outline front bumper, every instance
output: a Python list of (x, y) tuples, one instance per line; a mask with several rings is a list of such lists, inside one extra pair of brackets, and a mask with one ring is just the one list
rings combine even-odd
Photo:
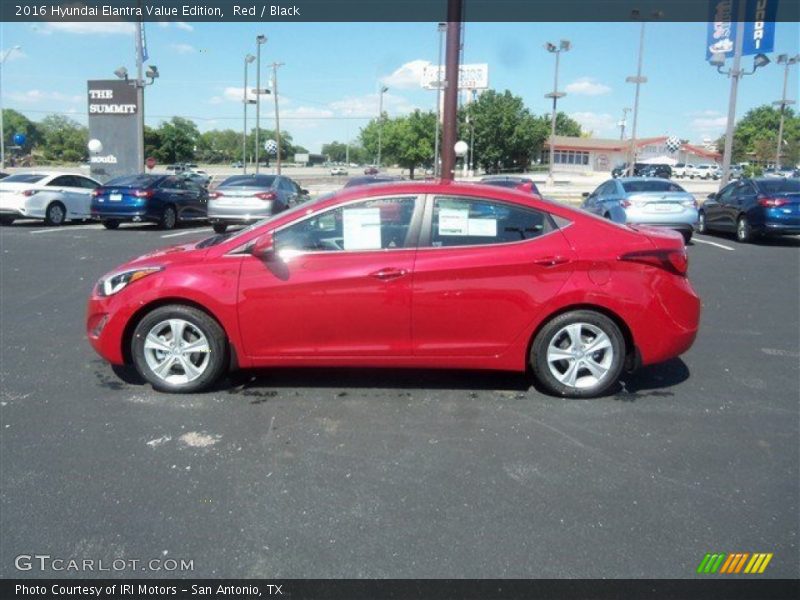
[(86, 317), (86, 327), (87, 337), (94, 350), (105, 360), (116, 365), (121, 365), (125, 363), (123, 352), (123, 343), (126, 326), (133, 314), (132, 310), (119, 301), (117, 295), (107, 297), (99, 296), (94, 288), (88, 303)]

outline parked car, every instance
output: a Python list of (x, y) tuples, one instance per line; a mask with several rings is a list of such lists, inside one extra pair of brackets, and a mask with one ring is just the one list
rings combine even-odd
[(690, 242), (698, 217), (697, 204), (693, 196), (676, 183), (655, 178), (620, 178), (606, 181), (590, 194), (585, 194), (582, 209), (618, 223), (639, 224), (669, 228), (680, 232), (686, 243)]
[[(619, 165), (612, 170), (612, 177), (616, 178), (626, 176), (628, 168), (628, 163), (623, 163)], [(639, 176), (641, 169), (648, 165), (643, 164), (638, 162), (634, 163), (633, 176)]]
[(236, 162), (232, 162), (230, 166), (233, 168), (242, 168), (244, 167), (244, 163), (241, 161), (234, 161)]
[(346, 168), (339, 166), (330, 169), (330, 175), (333, 176), (344, 176), (348, 175), (348, 172)]
[(687, 169), (687, 173), (690, 179), (717, 180), (721, 178), (721, 172), (718, 165), (707, 163), (693, 165), (691, 168)]
[(792, 235), (800, 234), (800, 180), (789, 178), (744, 178), (728, 184), (717, 193), (709, 195), (699, 212), (698, 232), (716, 231), (734, 233), (738, 241), (744, 243), (752, 241), (761, 236)]
[(0, 180), (1, 180), (9, 176), (9, 173), (4, 172), (0, 172)]
[(669, 165), (663, 164), (648, 164), (639, 169), (638, 176), (647, 177), (653, 177), (657, 178), (670, 179), (673, 173), (672, 169)]
[(151, 253), (115, 268), (97, 282), (89, 300), (86, 325), (90, 344), (107, 362), (132, 365), (158, 391), (188, 393), (210, 388), (233, 364), (240, 368), (332, 366), (485, 369), (524, 372), (529, 369), (543, 390), (563, 397), (592, 397), (612, 390), (622, 370), (669, 360), (690, 348), (698, 330), (700, 301), (687, 278), (687, 254), (679, 234), (653, 228), (620, 226), (569, 207), (528, 197), (496, 186), (418, 181), (351, 188), (278, 214), (241, 231)]
[(70, 220), (85, 220), (91, 218), (91, 192), (101, 184), (85, 175), (51, 171), (32, 171), (13, 174), (0, 180), (0, 224), (9, 225), (16, 219), (20, 218), (44, 220), (47, 225), (59, 226)]
[(364, 169), (364, 174), (367, 175), (375, 175), (379, 173), (379, 171), (376, 167), (372, 166), (369, 166)]
[(693, 165), (691, 165), (684, 163), (678, 163), (672, 167), (672, 177), (678, 179), (686, 177), (687, 169)]
[(519, 176), (511, 176), (501, 175), (499, 176), (490, 176), (484, 177), (479, 181), (484, 184), (516, 189), (531, 194), (536, 197), (541, 199), (542, 197), (534, 181), (530, 178)]
[(187, 167), (182, 164), (173, 164), (165, 166), (165, 170), (171, 173), (178, 174), (188, 170)]
[(743, 175), (743, 167), (740, 165), (730, 165), (729, 170), (729, 179), (740, 179)]
[(91, 206), (92, 217), (101, 221), (107, 229), (116, 229), (121, 222), (155, 222), (163, 229), (172, 229), (181, 221), (205, 220), (207, 216), (208, 191), (181, 176), (158, 174), (140, 174), (119, 177), (111, 180), (94, 191)]
[(208, 213), (209, 220), (212, 224), (215, 232), (224, 233), (229, 225), (250, 223), (279, 213), (296, 204), (304, 202), (309, 199), (308, 192), (291, 179), (285, 176), (253, 174), (232, 176), (223, 181), (210, 195)]
[(202, 187), (208, 187), (211, 180), (211, 176), (207, 174), (207, 172), (200, 170), (195, 170), (191, 171), (186, 171), (180, 174), (183, 178), (196, 184)]
[(793, 176), (794, 168), (790, 167), (783, 167), (779, 168), (766, 169), (763, 173), (763, 177), (776, 178), (789, 178)]
[(359, 176), (351, 178), (345, 183), (344, 188), (347, 188), (364, 185), (370, 185), (383, 183), (403, 181), (402, 177), (385, 174), (376, 174), (378, 175)]

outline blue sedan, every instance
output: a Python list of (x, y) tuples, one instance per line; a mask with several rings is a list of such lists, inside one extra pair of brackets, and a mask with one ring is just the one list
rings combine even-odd
[(738, 241), (744, 243), (749, 242), (760, 236), (783, 235), (800, 235), (800, 180), (776, 178), (745, 178), (729, 183), (717, 193), (709, 195), (699, 212), (698, 232), (715, 231), (735, 233)]

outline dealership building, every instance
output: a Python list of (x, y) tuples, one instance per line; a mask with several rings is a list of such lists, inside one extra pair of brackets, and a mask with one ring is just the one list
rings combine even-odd
[[(609, 172), (615, 167), (627, 161), (629, 156), (631, 140), (554, 136), (554, 168), (559, 171), (588, 172)], [(637, 162), (674, 165), (680, 163), (696, 164), (705, 163), (719, 163), (722, 155), (713, 149), (682, 142), (677, 150), (671, 151), (667, 143), (669, 136), (661, 137), (643, 138), (636, 141), (637, 153)], [(542, 152), (542, 165), (549, 162), (550, 138)]]

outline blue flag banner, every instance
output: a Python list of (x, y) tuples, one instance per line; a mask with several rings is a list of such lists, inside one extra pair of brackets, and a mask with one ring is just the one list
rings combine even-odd
[(141, 30), (141, 55), (142, 53), (141, 59), (143, 63), (149, 59), (149, 54), (147, 48), (145, 29), (145, 23), (142, 22), (140, 32)]
[(706, 52), (706, 61), (715, 53), (722, 53), (728, 58), (733, 57), (736, 43), (736, 25), (739, 20), (745, 20), (742, 56), (773, 52), (774, 48), (775, 18), (777, 11), (778, 0), (744, 0), (744, 17), (740, 17), (742, 0), (711, 0), (709, 4), (709, 20), (707, 29)]

